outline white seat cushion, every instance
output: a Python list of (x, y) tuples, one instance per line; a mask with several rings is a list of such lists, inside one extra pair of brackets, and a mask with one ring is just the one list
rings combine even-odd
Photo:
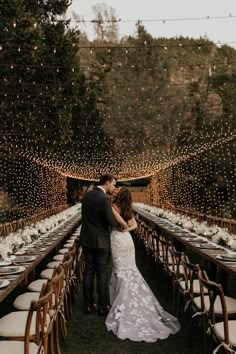
[(13, 305), (16, 309), (21, 310), (28, 310), (30, 306), (32, 300), (36, 300), (36, 302), (39, 298), (40, 292), (26, 292), (26, 293), (19, 295), (14, 301)]
[[(32, 300), (38, 300), (39, 298), (40, 292), (27, 292), (18, 296), (15, 300), (13, 304), (14, 307), (18, 310), (29, 310), (30, 306)], [(55, 303), (55, 294), (53, 294), (52, 299), (52, 305), (56, 304)]]
[[(199, 281), (198, 279), (194, 279), (193, 282), (193, 292), (196, 294), (200, 294), (200, 286)], [(180, 284), (180, 285), (185, 291), (185, 281), (181, 281)], [(207, 293), (208, 292), (206, 288), (204, 288), (204, 293)], [(190, 287), (190, 282), (188, 282), (189, 284)]]
[(64, 248), (68, 248), (68, 249), (72, 247), (73, 246), (73, 242), (71, 245), (71, 243), (67, 243), (63, 245)]
[[(168, 256), (168, 264), (172, 264), (173, 262), (172, 257), (170, 256)], [(159, 257), (161, 261), (164, 261), (163, 256), (162, 257), (161, 253)]]
[[(231, 320), (233, 321), (228, 321), (229, 331), (229, 341), (232, 346), (236, 347), (236, 320)], [(214, 329), (215, 332), (218, 338), (223, 341), (224, 339), (224, 322), (219, 322), (215, 324)]]
[(29, 284), (27, 288), (28, 290), (36, 292), (40, 292), (42, 288), (43, 284), (46, 284), (47, 280), (43, 279), (38, 279), (34, 281)]
[[(184, 270), (183, 265), (179, 265), (179, 269), (180, 275), (183, 275), (184, 274)], [(169, 265), (169, 269), (172, 271), (173, 270), (172, 265)]]
[[(13, 341), (9, 340), (11, 341), (0, 341), (0, 353), (3, 354), (24, 354), (24, 341)], [(37, 354), (39, 349), (39, 348), (35, 343), (31, 342), (29, 344), (29, 354)]]
[(59, 261), (63, 261), (64, 257), (64, 255), (62, 254), (57, 254), (59, 255), (55, 255), (53, 258), (53, 260)]
[[(225, 296), (226, 305), (228, 314), (236, 314), (236, 299), (229, 297)], [(222, 307), (221, 303), (220, 298), (218, 295), (217, 297), (214, 304), (214, 310), (216, 314), (222, 314)], [(209, 296), (207, 295), (208, 296), (204, 296), (204, 300), (207, 312), (209, 309), (210, 304), (209, 301)], [(200, 296), (198, 297), (194, 297), (194, 301), (199, 308), (201, 308), (201, 300)]]
[[(24, 337), (25, 333), (25, 329), (28, 313), (28, 311), (15, 311), (17, 312), (12, 312), (0, 318), (0, 336), (7, 337), (18, 337), (16, 336)], [(34, 312), (32, 318), (32, 320), (30, 330), (30, 335), (35, 335), (35, 332), (36, 312)], [(50, 318), (49, 315), (47, 315), (49, 322)]]
[(64, 254), (68, 252), (68, 248), (63, 248), (58, 251), (60, 254)]
[(47, 269), (43, 270), (40, 274), (40, 277), (46, 279), (51, 279), (54, 271), (54, 269)]
[(53, 269), (61, 264), (61, 262), (59, 261), (52, 261), (54, 262), (49, 262), (46, 267), (52, 269)]

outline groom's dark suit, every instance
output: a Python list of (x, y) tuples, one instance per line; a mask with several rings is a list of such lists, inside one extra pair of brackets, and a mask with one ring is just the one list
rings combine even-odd
[(108, 283), (107, 279), (110, 255), (110, 232), (112, 227), (115, 226), (115, 220), (112, 212), (111, 203), (104, 191), (100, 188), (96, 188), (96, 189), (85, 194), (82, 203), (82, 226), (80, 236), (80, 242), (83, 247), (85, 258), (85, 267), (83, 285), (84, 302), (85, 308), (92, 307), (94, 303), (93, 296), (94, 275), (97, 274), (97, 282), (98, 304), (100, 308), (104, 307), (108, 305), (108, 300), (107, 296), (108, 292)]

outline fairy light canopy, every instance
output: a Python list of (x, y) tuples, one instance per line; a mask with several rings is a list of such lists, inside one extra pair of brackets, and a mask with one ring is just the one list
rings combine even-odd
[[(85, 35), (77, 33), (75, 29), (70, 29), (66, 21), (53, 19), (52, 23), (37, 21), (31, 17), (10, 18), (6, 16), (3, 21), (7, 27), (1, 40), (0, 51), (3, 60), (0, 66), (2, 84), (0, 90), (1, 118), (1, 149), (4, 153), (10, 152), (19, 157), (55, 171), (64, 176), (95, 181), (102, 173), (110, 172), (121, 180), (134, 179), (153, 175), (220, 146), (224, 147), (229, 142), (235, 139), (235, 109), (233, 96), (229, 94), (231, 88), (235, 88), (236, 51), (225, 44), (222, 48), (206, 39), (193, 40), (188, 38), (168, 39), (163, 38), (157, 39), (151, 37), (145, 30), (141, 21), (137, 24), (137, 35), (114, 43), (103, 40), (89, 42)], [(20, 34), (26, 30), (31, 33), (28, 42), (22, 40)]]

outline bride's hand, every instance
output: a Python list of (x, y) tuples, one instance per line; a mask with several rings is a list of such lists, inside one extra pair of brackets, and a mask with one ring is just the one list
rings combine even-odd
[(125, 227), (121, 225), (119, 227), (119, 231), (122, 232), (126, 232), (128, 230), (128, 226)]

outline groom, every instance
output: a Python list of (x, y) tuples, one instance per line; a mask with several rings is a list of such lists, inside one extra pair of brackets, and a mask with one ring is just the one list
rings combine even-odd
[(96, 272), (98, 301), (98, 315), (106, 315), (108, 312), (108, 273), (110, 258), (110, 231), (116, 224), (112, 211), (111, 205), (111, 201), (106, 194), (112, 194), (116, 184), (115, 178), (111, 175), (108, 174), (101, 176), (98, 187), (91, 191), (86, 193), (82, 201), (82, 226), (80, 236), (80, 242), (82, 246), (85, 259), (85, 268), (83, 276), (83, 293), (85, 313), (89, 314), (97, 310), (93, 297), (94, 277)]

